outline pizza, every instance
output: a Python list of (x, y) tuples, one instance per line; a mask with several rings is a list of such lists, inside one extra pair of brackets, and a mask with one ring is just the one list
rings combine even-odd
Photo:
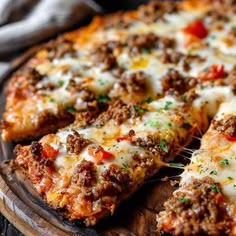
[(180, 188), (175, 191), (172, 196), (165, 204), (165, 211), (161, 212), (157, 218), (159, 230), (171, 233), (174, 235), (197, 235), (201, 234), (214, 235), (236, 235), (236, 227), (235, 212), (236, 208), (235, 201), (235, 190), (236, 186), (235, 181), (235, 169), (236, 159), (235, 155), (236, 147), (236, 108), (235, 104), (236, 100), (235, 97), (227, 102), (223, 103), (212, 121), (209, 129), (204, 135), (201, 141), (201, 146), (199, 150), (195, 151), (192, 155), (191, 162), (185, 169), (181, 176)]
[[(212, 147), (206, 143), (204, 147), (208, 152), (217, 152), (221, 142), (224, 125), (217, 123), (218, 112), (226, 106), (234, 106), (236, 87), (236, 11), (234, 1), (220, 1), (216, 0), (190, 1), (185, 0), (181, 2), (152, 2), (133, 11), (116, 13), (108, 16), (96, 17), (89, 26), (65, 34), (41, 47), (29, 61), (12, 76), (6, 88), (6, 103), (2, 123), (2, 140), (7, 141), (17, 141), (28, 140), (33, 142), (29, 145), (17, 145), (15, 149), (16, 158), (15, 163), (28, 177), (44, 200), (66, 218), (72, 220), (82, 220), (88, 226), (94, 225), (105, 216), (113, 214), (120, 203), (129, 197), (163, 166), (175, 167), (175, 157), (192, 141), (194, 136), (206, 132), (203, 138), (202, 145), (212, 133), (214, 122), (221, 127), (217, 132), (219, 144)], [(160, 214), (158, 226), (160, 230), (177, 234), (189, 234), (175, 224), (181, 224), (181, 218), (169, 216), (168, 201), (166, 212)], [(224, 187), (206, 171), (206, 178), (188, 177), (184, 173), (195, 173), (187, 170), (192, 164), (183, 173), (183, 188), (195, 190), (191, 182), (202, 182), (203, 190), (213, 184), (221, 191)], [(203, 228), (208, 233), (218, 228)], [(231, 220), (226, 229), (231, 232)], [(228, 113), (234, 113), (233, 107)], [(222, 224), (224, 231), (227, 224)], [(196, 233), (203, 233), (200, 228)], [(194, 164), (195, 154), (191, 160)]]

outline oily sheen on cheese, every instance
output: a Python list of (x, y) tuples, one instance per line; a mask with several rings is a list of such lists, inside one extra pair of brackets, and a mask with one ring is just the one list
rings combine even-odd
[[(2, 139), (6, 141), (13, 140), (34, 140), (29, 146), (16, 145), (16, 157), (15, 164), (26, 173), (43, 199), (54, 209), (58, 209), (64, 217), (72, 221), (81, 220), (88, 226), (95, 225), (100, 219), (112, 214), (122, 201), (129, 197), (150, 177), (157, 173), (162, 166), (172, 166), (176, 156), (197, 136), (205, 132), (201, 148), (193, 156), (190, 165), (186, 167), (182, 177), (181, 187), (165, 205), (166, 210), (158, 216), (158, 231), (168, 232), (178, 235), (202, 234), (219, 235), (223, 232), (234, 232), (235, 212), (227, 209), (234, 206), (233, 180), (224, 176), (233, 177), (234, 164), (226, 157), (234, 152), (234, 132), (233, 128), (236, 84), (235, 24), (236, 18), (234, 3), (229, 0), (224, 2), (203, 0), (165, 3), (153, 2), (134, 11), (95, 18), (89, 26), (63, 35), (42, 47), (25, 65), (13, 75), (6, 90), (7, 98), (2, 125)], [(218, 164), (210, 159), (219, 154), (227, 169)], [(216, 210), (207, 210), (195, 215), (198, 209), (207, 209), (208, 205)], [(223, 211), (222, 220), (213, 215)], [(185, 219), (184, 214), (192, 216), (191, 222)], [(192, 213), (191, 204), (198, 207)], [(227, 143), (227, 148), (219, 149)], [(186, 192), (194, 197), (185, 196)], [(208, 223), (208, 219), (216, 219)], [(176, 206), (170, 211), (171, 205)], [(216, 172), (220, 174), (212, 176)]]

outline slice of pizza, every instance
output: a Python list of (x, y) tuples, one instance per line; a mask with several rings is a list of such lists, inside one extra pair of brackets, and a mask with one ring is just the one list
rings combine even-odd
[(181, 176), (180, 188), (176, 190), (171, 198), (164, 204), (165, 210), (157, 216), (159, 230), (170, 233), (174, 235), (236, 235), (236, 218), (235, 214), (236, 210), (236, 176), (235, 172), (236, 158), (236, 97), (231, 100), (222, 104), (216, 116), (212, 121), (209, 129), (204, 135), (201, 141), (201, 145), (200, 149), (194, 152), (191, 159), (191, 163), (187, 166)]
[[(234, 33), (235, 17), (233, 4), (216, 2), (218, 4), (211, 4), (211, 1), (185, 1), (177, 3), (167, 3), (153, 2), (134, 11), (95, 18), (89, 26), (61, 36), (57, 39), (45, 45), (20, 69), (12, 76), (6, 90), (6, 105), (2, 123), (2, 139), (6, 141), (32, 139), (57, 130), (73, 122), (78, 114), (87, 110), (90, 114), (84, 114), (88, 123), (92, 122), (102, 111), (106, 110), (110, 100), (121, 99), (125, 102), (139, 102), (149, 98), (156, 99), (162, 97), (166, 91), (171, 89), (179, 93), (183, 93), (197, 84), (200, 70), (205, 72), (199, 77), (204, 80), (213, 80), (224, 77), (226, 72), (230, 70), (235, 62), (235, 40)], [(223, 17), (220, 11), (223, 7), (227, 13), (227, 17)], [(205, 73), (207, 69), (210, 73)]]
[(207, 119), (200, 119), (203, 114), (191, 114), (191, 104), (178, 97), (168, 95), (161, 99), (140, 105), (131, 103), (127, 104), (117, 100), (106, 112), (102, 113), (92, 125), (84, 129), (75, 124), (54, 134), (50, 134), (44, 137), (37, 142), (32, 142), (31, 146), (16, 146), (16, 163), (26, 174), (30, 178), (38, 192), (52, 208), (56, 209), (70, 220), (82, 220), (88, 225), (94, 225), (100, 219), (107, 215), (113, 214), (120, 202), (128, 198), (143, 184), (145, 179), (155, 174), (167, 161), (171, 161), (178, 152), (192, 140), (192, 136), (198, 131), (198, 126), (207, 126)]

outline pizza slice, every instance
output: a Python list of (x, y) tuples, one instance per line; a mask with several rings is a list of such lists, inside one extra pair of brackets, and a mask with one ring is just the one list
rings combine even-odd
[(199, 126), (207, 126), (205, 118), (201, 120), (199, 114), (192, 115), (190, 104), (177, 97), (168, 95), (161, 99), (140, 105), (130, 103), (126, 104), (117, 100), (106, 112), (102, 113), (92, 125), (84, 129), (75, 124), (54, 134), (50, 134), (44, 137), (37, 142), (32, 142), (31, 146), (16, 146), (16, 163), (26, 174), (30, 178), (38, 192), (51, 207), (57, 210), (70, 220), (82, 220), (88, 225), (94, 225), (100, 219), (107, 215), (113, 214), (118, 205), (133, 194), (143, 183), (145, 179), (155, 174), (167, 161), (171, 161), (178, 152), (192, 140), (192, 136), (197, 132)]
[(181, 176), (180, 188), (176, 190), (171, 198), (164, 204), (165, 210), (159, 214), (157, 218), (159, 230), (170, 233), (174, 235), (201, 235), (205, 234), (210, 235), (236, 235), (236, 222), (235, 213), (236, 207), (235, 203), (236, 197), (236, 178), (235, 171), (236, 159), (235, 155), (236, 151), (236, 101), (235, 97), (231, 100), (222, 104), (214, 119), (212, 120), (210, 128), (204, 135), (201, 141), (201, 145), (200, 149), (194, 152), (191, 158), (191, 163), (185, 167), (184, 171)]

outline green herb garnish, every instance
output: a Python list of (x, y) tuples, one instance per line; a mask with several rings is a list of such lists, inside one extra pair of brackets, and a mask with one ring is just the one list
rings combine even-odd
[(163, 109), (166, 110), (168, 110), (170, 105), (173, 103), (171, 101), (167, 101)]
[(54, 98), (50, 98), (49, 101), (50, 102), (55, 102), (55, 99)]
[(141, 105), (143, 105), (143, 104), (152, 102), (154, 100), (150, 97), (148, 97), (148, 98), (142, 101), (141, 100)]
[(106, 94), (100, 94), (97, 99), (98, 103), (101, 104), (105, 103), (111, 100), (109, 96)]
[(148, 109), (140, 107), (141, 106), (134, 105), (134, 108), (137, 113), (143, 113), (147, 111), (148, 111)]
[(122, 163), (122, 167), (121, 170), (125, 171), (129, 171), (129, 167), (127, 165), (123, 164)]
[(215, 184), (212, 184), (211, 186), (211, 190), (213, 190), (217, 192), (218, 193), (220, 193), (221, 192), (219, 187)]
[(148, 121), (147, 124), (152, 127), (156, 127), (159, 123), (159, 121), (155, 120), (151, 120), (153, 121)]
[(217, 171), (215, 170), (214, 170), (210, 172), (210, 175), (217, 175)]
[(179, 201), (179, 202), (184, 203), (190, 200), (189, 199), (189, 198), (183, 197), (184, 198), (180, 198)]
[(161, 140), (159, 144), (160, 149), (167, 153), (168, 153), (168, 148), (165, 141), (163, 140)]
[(66, 111), (69, 112), (76, 112), (76, 110), (74, 106), (73, 105), (69, 105), (66, 107)]
[(220, 164), (223, 165), (229, 165), (229, 163), (228, 159), (224, 159), (220, 161)]
[(58, 83), (59, 86), (63, 86), (64, 85), (64, 81), (63, 80), (59, 80)]

